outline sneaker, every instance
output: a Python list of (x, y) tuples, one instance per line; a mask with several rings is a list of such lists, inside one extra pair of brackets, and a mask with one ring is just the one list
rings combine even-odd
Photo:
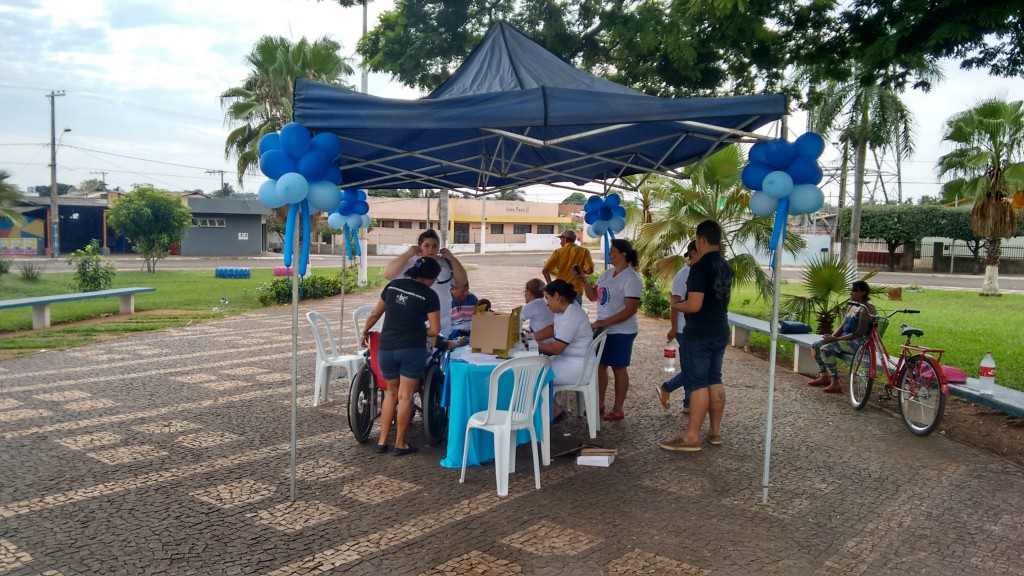
[(694, 452), (701, 451), (700, 441), (691, 443), (684, 440), (682, 436), (677, 436), (673, 439), (659, 444), (661, 448), (668, 451), (689, 452)]

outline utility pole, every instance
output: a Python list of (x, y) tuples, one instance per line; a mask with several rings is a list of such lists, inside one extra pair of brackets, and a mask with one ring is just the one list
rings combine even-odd
[(101, 187), (103, 191), (106, 191), (106, 188), (105, 177), (108, 172), (102, 171), (90, 171), (90, 174), (97, 174), (101, 175)]
[[(368, 31), (368, 17), (367, 0), (362, 0), (362, 37), (365, 38)], [(364, 64), (361, 71), (361, 91), (364, 95), (368, 93), (368, 67)]]
[(221, 194), (225, 193), (224, 192), (224, 178), (225, 170), (206, 170), (206, 174), (219, 174), (220, 176), (221, 185), (220, 190)]
[(51, 114), (51, 161), (50, 166), (51, 172), (50, 207), (51, 230), (50, 235), (50, 256), (54, 259), (59, 257), (59, 210), (58, 206), (56, 152), (55, 113), (55, 98), (66, 94), (62, 89), (58, 91), (51, 91), (46, 97), (50, 100)]

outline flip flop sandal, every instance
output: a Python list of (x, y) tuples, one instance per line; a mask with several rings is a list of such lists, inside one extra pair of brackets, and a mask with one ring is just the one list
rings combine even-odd
[(670, 409), (670, 404), (668, 395), (660, 384), (656, 384), (655, 390), (657, 397), (663, 408), (666, 410)]

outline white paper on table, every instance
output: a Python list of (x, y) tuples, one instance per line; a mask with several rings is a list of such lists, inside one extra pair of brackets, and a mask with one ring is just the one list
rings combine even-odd
[(474, 365), (499, 365), (507, 359), (499, 358), (492, 354), (470, 352), (466, 352), (468, 353), (460, 354), (456, 359), (453, 355), (453, 359), (461, 360)]

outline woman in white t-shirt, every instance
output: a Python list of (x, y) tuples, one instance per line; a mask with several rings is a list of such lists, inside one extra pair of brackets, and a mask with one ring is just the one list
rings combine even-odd
[(438, 295), (440, 303), (440, 335), (447, 338), (451, 332), (451, 310), (452, 298), (450, 290), (453, 285), (468, 285), (468, 277), (465, 269), (459, 260), (446, 248), (440, 248), (440, 240), (437, 232), (432, 229), (428, 229), (419, 235), (417, 245), (411, 247), (388, 263), (384, 269), (384, 277), (389, 281), (402, 277), (407, 270), (415, 265), (418, 259), (422, 257), (436, 258), (441, 267), (441, 271), (432, 288)]
[[(631, 361), (632, 346), (638, 331), (637, 313), (642, 295), (643, 281), (633, 267), (638, 263), (638, 255), (629, 242), (622, 239), (613, 239), (608, 254), (612, 268), (604, 272), (595, 284), (591, 284), (588, 278), (582, 274), (578, 277), (584, 281), (584, 289), (588, 300), (598, 302), (597, 320), (591, 324), (595, 330), (602, 329), (608, 334), (598, 371), (600, 405), (604, 420), (620, 420), (624, 418), (623, 406), (629, 386), (628, 367)], [(614, 404), (611, 411), (604, 412), (609, 366), (615, 378)]]
[[(592, 341), (593, 332), (587, 314), (576, 301), (576, 292), (572, 285), (562, 280), (554, 280), (544, 288), (545, 299), (549, 308), (553, 313), (554, 320), (552, 325), (534, 333), (541, 353), (550, 356), (554, 384), (573, 384), (577, 382), (584, 368), (586, 353)], [(560, 423), (564, 418), (564, 413), (558, 404), (554, 403), (552, 423)]]
[(554, 321), (554, 315), (544, 299), (544, 281), (540, 279), (532, 279), (526, 283), (524, 290), (525, 305), (521, 308), (520, 317), (525, 327), (528, 322), (529, 331), (534, 334), (552, 325)]

